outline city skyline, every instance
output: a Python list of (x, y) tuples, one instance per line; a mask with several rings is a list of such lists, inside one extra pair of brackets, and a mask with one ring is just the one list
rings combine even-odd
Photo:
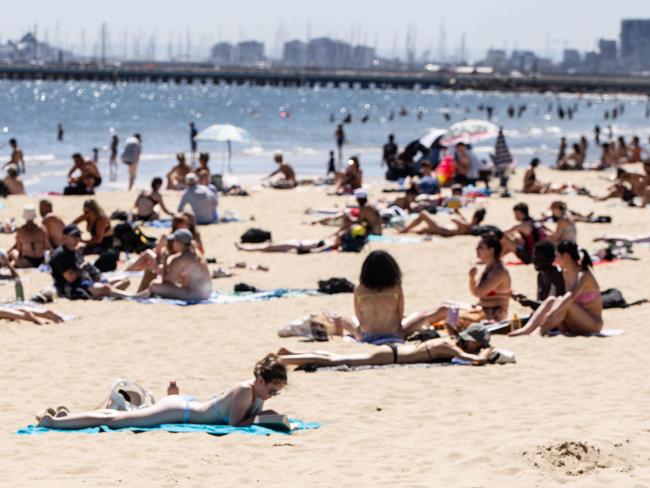
[[(302, 40), (325, 36), (374, 47), (381, 56), (405, 58), (409, 36), (417, 54), (421, 56), (428, 51), (431, 58), (452, 60), (460, 56), (461, 40), (465, 35), (465, 55), (471, 62), (480, 59), (489, 47), (501, 49), (529, 49), (558, 60), (566, 47), (584, 50), (594, 49), (599, 38), (619, 38), (621, 18), (646, 17), (641, 0), (621, 0), (616, 6), (615, 17), (604, 2), (592, 2), (588, 11), (582, 6), (556, 0), (551, 0), (543, 6), (504, 0), (495, 0), (489, 4), (473, 1), (452, 5), (422, 7), (420, 2), (405, 0), (401, 2), (399, 11), (378, 10), (372, 6), (335, 0), (322, 7), (290, 0), (279, 1), (271, 5), (259, 2), (230, 6), (226, 12), (210, 2), (199, 0), (191, 4), (192, 9), (179, 9), (178, 4), (167, 1), (156, 2), (156, 9), (122, 0), (115, 0), (107, 10), (93, 8), (92, 12), (81, 11), (69, 0), (53, 3), (36, 0), (27, 4), (12, 6), (11, 16), (0, 23), (0, 40), (17, 39), (38, 25), (38, 37), (86, 56), (95, 56), (99, 43), (101, 23), (106, 22), (110, 33), (109, 46), (118, 55), (132, 57), (138, 52), (142, 55), (150, 49), (154, 40), (156, 59), (167, 58), (170, 51), (179, 54), (189, 51), (192, 58), (205, 57), (213, 44), (222, 41), (233, 42), (256, 39), (265, 43), (267, 54), (272, 57), (279, 57), (284, 42), (294, 39)], [(535, 18), (535, 25), (543, 28), (530, 29), (530, 18)], [(465, 16), (468, 10), (472, 10), (472, 18)], [(590, 22), (583, 21), (586, 14)], [(79, 45), (85, 40), (84, 49)]]

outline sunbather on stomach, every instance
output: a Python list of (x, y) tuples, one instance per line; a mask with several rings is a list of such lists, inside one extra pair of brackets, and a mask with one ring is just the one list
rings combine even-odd
[(247, 426), (252, 424), (256, 416), (262, 414), (274, 414), (275, 412), (262, 410), (264, 401), (278, 395), (287, 382), (286, 368), (279, 361), (275, 355), (270, 354), (256, 364), (254, 371), (254, 379), (241, 383), (228, 392), (217, 395), (205, 402), (192, 401), (176, 394), (168, 396), (151, 406), (129, 411), (105, 410), (93, 411), (56, 417), (48, 413), (40, 416), (38, 426), (59, 429), (78, 429), (102, 426), (113, 428), (144, 427), (152, 427), (172, 423)]
[(295, 365), (300, 367), (313, 366), (322, 366), (327, 367), (344, 365), (349, 366), (373, 366), (393, 364), (407, 364), (440, 362), (449, 361), (456, 358), (468, 361), (475, 365), (483, 365), (488, 361), (493, 351), (489, 344), (490, 335), (484, 325), (474, 324), (459, 334), (458, 339), (434, 339), (415, 345), (390, 344), (381, 346), (369, 353), (347, 354), (340, 354), (321, 351), (304, 353), (290, 351), (284, 348), (280, 349), (277, 354), (280, 362), (285, 365)]

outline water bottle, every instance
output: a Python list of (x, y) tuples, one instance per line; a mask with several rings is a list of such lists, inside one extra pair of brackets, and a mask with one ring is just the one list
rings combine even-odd
[(22, 283), (20, 279), (16, 277), (15, 282), (15, 291), (16, 301), (19, 302), (24, 302), (24, 291)]

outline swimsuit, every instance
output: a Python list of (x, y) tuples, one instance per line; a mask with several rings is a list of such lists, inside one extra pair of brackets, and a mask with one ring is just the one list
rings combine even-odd
[(586, 292), (582, 294), (578, 295), (574, 299), (575, 303), (581, 305), (586, 305), (596, 300), (600, 295), (600, 291), (592, 291), (590, 292)]
[(32, 266), (33, 267), (38, 267), (45, 262), (45, 258), (43, 257), (42, 257), (21, 256), (21, 257), (29, 262)]

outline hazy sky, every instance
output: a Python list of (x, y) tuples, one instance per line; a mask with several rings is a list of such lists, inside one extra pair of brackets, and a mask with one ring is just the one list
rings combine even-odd
[(466, 34), (467, 51), (474, 59), (489, 47), (531, 48), (543, 54), (553, 54), (557, 57), (565, 46), (586, 50), (593, 48), (598, 37), (618, 38), (621, 18), (650, 17), (649, 0), (534, 0), (401, 0), (394, 2), (359, 0), (239, 0), (232, 1), (214, 0), (173, 1), (169, 0), (112, 0), (103, 2), (71, 0), (24, 0), (12, 3), (0, 20), (0, 39), (15, 38), (38, 23), (40, 35), (65, 46), (79, 46), (85, 29), (86, 53), (90, 54), (96, 46), (100, 23), (105, 20), (109, 24), (112, 50), (124, 53), (124, 47), (119, 46), (125, 38), (130, 40), (129, 55), (133, 54), (135, 34), (140, 33), (142, 53), (145, 40), (155, 35), (158, 41), (157, 56), (166, 55), (171, 41), (173, 51), (186, 51), (188, 28), (195, 54), (217, 40), (233, 41), (256, 38), (266, 41), (267, 52), (274, 54), (280, 40), (321, 36), (325, 35), (377, 46), (382, 54), (404, 54), (409, 23), (415, 33), (416, 47), (420, 53), (429, 49), (436, 56), (440, 51), (440, 26), (443, 18), (446, 32), (445, 54), (449, 58), (459, 51), (461, 34)]

